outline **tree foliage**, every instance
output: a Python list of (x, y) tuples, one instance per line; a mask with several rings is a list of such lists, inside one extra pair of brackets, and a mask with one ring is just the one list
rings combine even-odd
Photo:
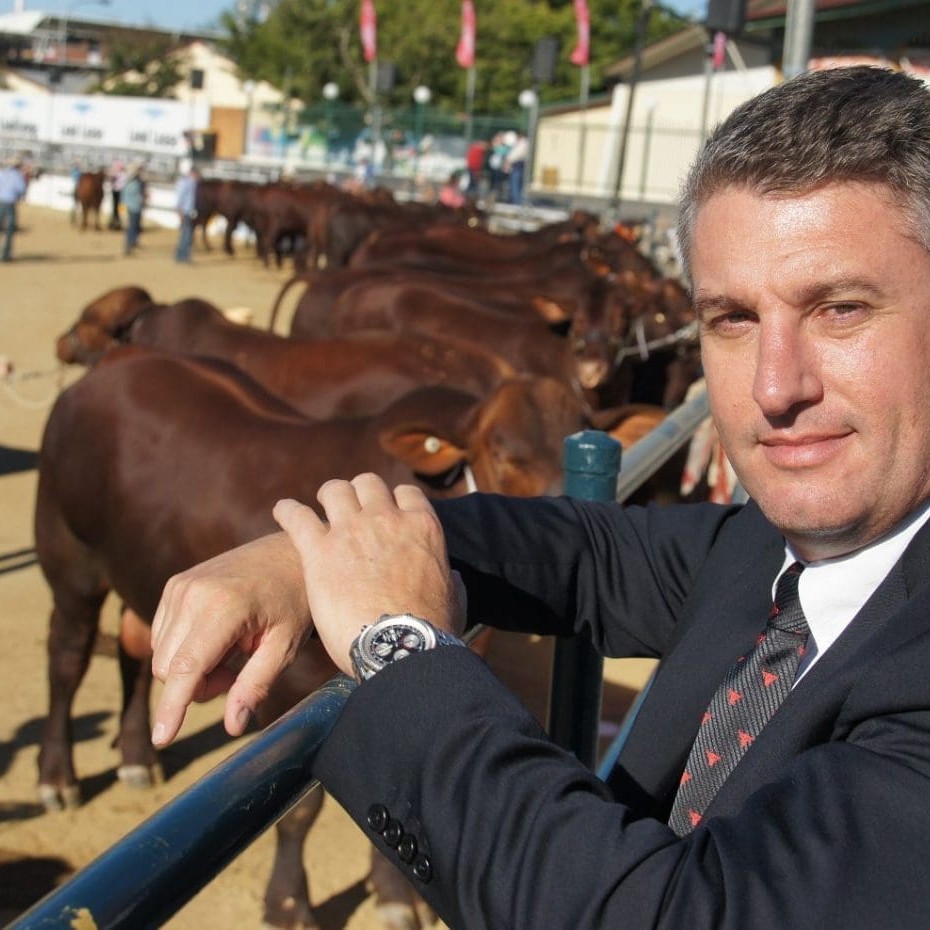
[(167, 38), (155, 36), (147, 41), (116, 39), (109, 49), (107, 72), (94, 90), (110, 95), (174, 98), (174, 89), (182, 80), (184, 76), (180, 63), (178, 46)]
[[(319, 102), (323, 85), (331, 81), (339, 85), (341, 102), (370, 103), (371, 68), (364, 60), (358, 31), (359, 0), (280, 0), (266, 21), (240, 23), (228, 12), (221, 21), (227, 36), (220, 43), (237, 64), (243, 78), (264, 79), (308, 103)], [(571, 0), (474, 0), (477, 19), (475, 111), (487, 113), (513, 112), (520, 91), (533, 85), (531, 62), (536, 41), (552, 36), (561, 41), (555, 82), (537, 87), (543, 103), (578, 98), (580, 70), (568, 60), (576, 41), (576, 24)], [(467, 74), (454, 60), (460, 27), (459, 0), (376, 0), (378, 60), (394, 64), (396, 78), (393, 90), (381, 98), (386, 105), (408, 105), (413, 88), (422, 83), (431, 89), (433, 105), (451, 112), (464, 108)], [(603, 68), (633, 51), (640, 0), (589, 0), (591, 23), (590, 85), (593, 93), (603, 88)], [(656, 9), (651, 15), (647, 41), (653, 41), (678, 27), (672, 19)]]

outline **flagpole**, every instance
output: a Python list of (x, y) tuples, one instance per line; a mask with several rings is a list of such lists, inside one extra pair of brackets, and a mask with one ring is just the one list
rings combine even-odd
[(466, 135), (465, 139), (466, 145), (466, 149), (471, 144), (473, 137), (473, 117), (476, 77), (476, 70), (473, 64), (467, 71), (466, 96)]
[(576, 189), (579, 194), (583, 188), (584, 160), (586, 144), (587, 115), (590, 81), (590, 70), (588, 65), (584, 65), (580, 72), (580, 92), (579, 96), (580, 116), (578, 162), (578, 168), (576, 180)]

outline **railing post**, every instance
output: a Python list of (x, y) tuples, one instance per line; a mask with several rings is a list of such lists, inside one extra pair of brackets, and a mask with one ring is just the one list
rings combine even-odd
[[(572, 752), (579, 760), (593, 770), (596, 762), (601, 704), (603, 661), (592, 645), (588, 636), (582, 635), (556, 638), (554, 649), (548, 720), (548, 732), (556, 743)], [(564, 442), (563, 461), (566, 495), (585, 500), (615, 501), (621, 453), (620, 444), (604, 432), (587, 430), (568, 436)]]

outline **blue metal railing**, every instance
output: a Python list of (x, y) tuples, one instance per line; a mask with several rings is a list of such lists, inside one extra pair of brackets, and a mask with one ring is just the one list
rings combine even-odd
[[(309, 696), (74, 876), (9, 925), (5, 930), (72, 930), (80, 925), (102, 930), (156, 930), (214, 878), (230, 862), (316, 785), (312, 772), (317, 754), (355, 685), (341, 674)], [(706, 395), (701, 395), (671, 414), (625, 456), (620, 472), (619, 444), (602, 434), (580, 433), (566, 440), (566, 492), (585, 499), (625, 499), (687, 441), (707, 414)], [(601, 659), (590, 648), (575, 649), (567, 641), (557, 643), (557, 651), (568, 650), (555, 660), (550, 715), (553, 737), (594, 768), (602, 684)], [(616, 739), (607, 756), (620, 752)]]

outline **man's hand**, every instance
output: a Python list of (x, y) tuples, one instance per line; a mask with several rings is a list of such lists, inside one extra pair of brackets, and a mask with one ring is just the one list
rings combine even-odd
[(299, 557), (285, 534), (277, 533), (229, 551), (169, 579), (153, 620), (153, 673), (165, 686), (155, 713), (152, 740), (156, 746), (167, 745), (177, 735), (190, 702), (208, 700), (228, 689), (224, 721), (227, 732), (235, 737), (243, 733), (253, 712), (266, 696), (273, 681), (293, 659), (303, 639), (312, 628)]
[(414, 486), (400, 485), (393, 491), (375, 474), (363, 474), (350, 481), (332, 480), (320, 487), (317, 497), (326, 514), (328, 526), (311, 509), (292, 500), (278, 501), (273, 515), (300, 552), (308, 600), (316, 629), (334, 664), (351, 675), (349, 648), (363, 626), (373, 623), (383, 613), (413, 613), (454, 634), (462, 631), (465, 620), (464, 588), (458, 575), (450, 570), (441, 524), (424, 494)]

